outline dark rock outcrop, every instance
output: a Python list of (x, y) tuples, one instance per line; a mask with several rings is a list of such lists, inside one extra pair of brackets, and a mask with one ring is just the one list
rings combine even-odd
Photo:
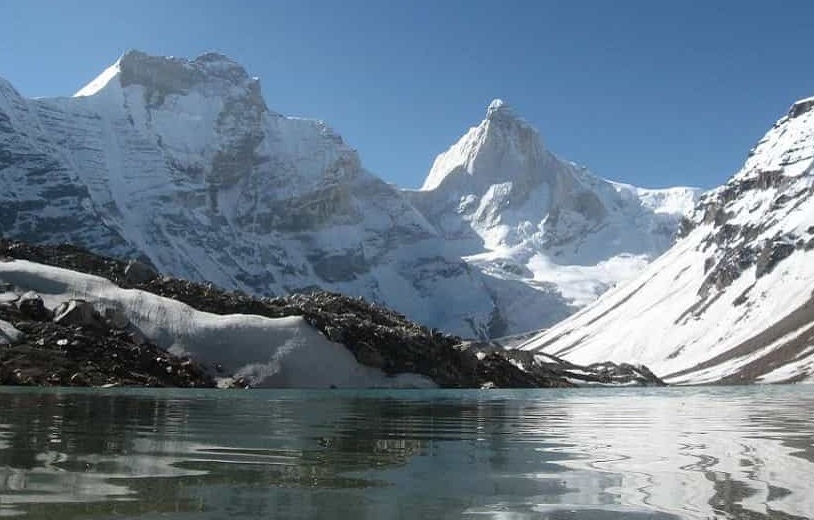
[(106, 326), (100, 313), (95, 309), (91, 303), (83, 300), (69, 300), (59, 305), (54, 311), (54, 315), (53, 322), (66, 326), (74, 325), (87, 328), (99, 330), (104, 330)]
[(557, 382), (551, 386), (563, 387), (609, 385), (665, 386), (664, 382), (643, 365), (619, 364), (608, 362), (597, 363), (585, 366), (572, 363), (553, 355), (536, 352), (501, 348), (493, 342), (472, 342), (461, 346), (483, 359), (482, 364), (489, 367), (495, 356), (504, 360), (508, 360), (521, 376), (505, 371), (497, 375), (494, 386), (507, 386), (499, 378), (508, 376), (528, 381), (542, 380)]
[(778, 263), (792, 254), (796, 248), (792, 240), (781, 238), (767, 242), (756, 259), (756, 277), (760, 277), (771, 272)]
[(0, 385), (62, 386), (100, 386), (213, 387), (216, 381), (197, 363), (189, 359), (176, 357), (150, 342), (139, 342), (136, 333), (112, 327), (88, 302), (73, 300), (60, 305), (53, 320), (43, 313), (36, 315), (41, 319), (35, 319), (13, 305), (0, 303), (0, 320), (10, 324), (23, 335), (15, 341), (0, 345)]
[(145, 283), (150, 281), (158, 276), (158, 273), (150, 266), (138, 260), (132, 260), (127, 263), (123, 273), (125, 278), (129, 283), (134, 284)]
[(17, 307), (21, 314), (27, 318), (40, 321), (50, 319), (52, 314), (44, 305), (42, 298), (34, 292), (29, 291), (21, 295), (17, 301)]
[[(700, 223), (713, 223), (716, 229), (703, 240), (704, 251), (711, 250), (716, 253), (705, 260), (704, 270), (707, 275), (697, 294), (702, 298), (709, 298), (713, 293), (711, 289), (722, 291), (734, 282), (745, 271), (754, 265), (758, 278), (768, 273), (798, 247), (806, 247), (806, 239), (792, 235), (777, 236), (761, 244), (755, 240), (775, 223), (770, 217), (755, 225), (738, 225), (730, 222), (733, 215), (725, 210), (729, 203), (738, 200), (750, 191), (780, 190), (790, 182), (780, 171), (760, 170), (755, 175), (742, 179), (733, 179), (720, 188), (704, 195), (696, 207), (695, 221), (689, 219), (681, 226), (688, 231)], [(810, 192), (806, 189), (790, 193), (780, 193), (772, 202), (773, 209), (789, 204), (796, 204), (804, 200)]]

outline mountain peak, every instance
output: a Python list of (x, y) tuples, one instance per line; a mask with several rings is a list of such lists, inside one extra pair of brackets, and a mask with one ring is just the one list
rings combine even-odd
[(215, 52), (207, 52), (191, 60), (169, 56), (156, 56), (134, 49), (127, 51), (111, 66), (75, 94), (74, 97), (91, 96), (102, 90), (116, 78), (121, 87), (139, 85), (152, 89), (159, 89), (165, 92), (186, 92), (197, 84), (211, 82), (229, 85), (241, 85), (251, 80), (244, 67), (225, 55)]
[(496, 98), (488, 105), (485, 119), (477, 126), (473, 127), (451, 147), (437, 157), (423, 185), (421, 190), (431, 190), (436, 188), (451, 176), (464, 180), (474, 191), (482, 191), (492, 185), (538, 175), (539, 165), (545, 161), (546, 157), (542, 140), (536, 129), (518, 116), (512, 107), (502, 99)]
[(496, 98), (491, 102), (487, 108), (486, 117), (487, 120), (491, 120), (509, 118), (514, 119), (517, 117), (511, 106), (502, 99)]
[(133, 49), (124, 54), (118, 62), (121, 73), (122, 85), (135, 84), (150, 85), (160, 82), (159, 78), (172, 80), (187, 84), (195, 83), (211, 79), (218, 79), (233, 83), (241, 83), (249, 78), (245, 69), (233, 60), (222, 54), (215, 52), (204, 53), (192, 60), (174, 57), (154, 56)]
[(208, 51), (201, 54), (191, 60), (172, 56), (168, 56), (152, 55), (137, 49), (130, 49), (123, 54), (117, 62), (122, 68), (144, 65), (172, 64), (201, 69), (209, 69), (215, 73), (219, 70), (230, 69), (237, 71), (241, 71), (245, 75), (245, 69), (233, 59), (228, 56), (216, 51)]

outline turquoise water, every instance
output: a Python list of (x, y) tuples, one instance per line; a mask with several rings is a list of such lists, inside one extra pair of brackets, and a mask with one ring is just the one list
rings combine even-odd
[(109, 390), (83, 391), (0, 388), (0, 516), (43, 519), (118, 518), (170, 519), (317, 518), (424, 518), (531, 519), (814, 518), (814, 386), (500, 391), (203, 391)]

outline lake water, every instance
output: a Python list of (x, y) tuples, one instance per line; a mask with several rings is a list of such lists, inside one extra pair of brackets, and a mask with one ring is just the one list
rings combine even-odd
[(274, 518), (363, 519), (414, 518), (533, 519), (814, 518), (814, 385), (776, 387), (730, 387), (500, 391), (198, 391), (110, 390), (84, 391), (0, 388), (0, 516), (42, 519), (118, 518), (169, 519)]

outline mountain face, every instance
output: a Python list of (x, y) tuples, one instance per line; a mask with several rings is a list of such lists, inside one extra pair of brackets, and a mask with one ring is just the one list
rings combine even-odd
[(6, 189), (0, 194), (0, 233), (34, 242), (71, 242), (117, 257), (140, 257), (165, 273), (261, 295), (277, 295), (320, 288), (361, 297), (399, 310), (412, 319), (464, 337), (488, 337), (537, 328), (563, 318), (624, 277), (630, 276), (669, 245), (678, 223), (680, 207), (695, 197), (693, 190), (650, 191), (603, 181), (545, 151), (537, 132), (498, 101), (490, 106), (486, 120), (438, 159), (421, 191), (401, 192), (365, 170), (356, 152), (323, 122), (285, 117), (267, 108), (258, 81), (231, 59), (214, 52), (189, 60), (151, 56), (132, 50), (71, 98), (25, 100), (7, 82), (0, 80), (0, 179)]
[(655, 373), (673, 383), (814, 381), (814, 195), (814, 97), (796, 102), (787, 115), (779, 120), (751, 151), (742, 169), (722, 187), (705, 194), (681, 229), (685, 236), (632, 280), (610, 292), (574, 316), (525, 343), (519, 348), (563, 356), (570, 361), (587, 363), (592, 359), (619, 359), (647, 364)]
[[(533, 290), (529, 296), (503, 293), (498, 283), (491, 288), (503, 307), (511, 307), (508, 330), (523, 331), (550, 325), (593, 300), (614, 284), (636, 273), (649, 261), (672, 245), (681, 216), (693, 207), (699, 191), (691, 188), (647, 190), (608, 181), (593, 175), (584, 168), (562, 160), (546, 149), (537, 131), (522, 119), (502, 100), (494, 100), (481, 124), (473, 128), (446, 152), (438, 156), (421, 190), (407, 193), (414, 205), (433, 224), (449, 245), (471, 265), (490, 275), (489, 281), (502, 280), (520, 281)], [(547, 310), (541, 320), (539, 303), (535, 299), (539, 292), (551, 294)]]

